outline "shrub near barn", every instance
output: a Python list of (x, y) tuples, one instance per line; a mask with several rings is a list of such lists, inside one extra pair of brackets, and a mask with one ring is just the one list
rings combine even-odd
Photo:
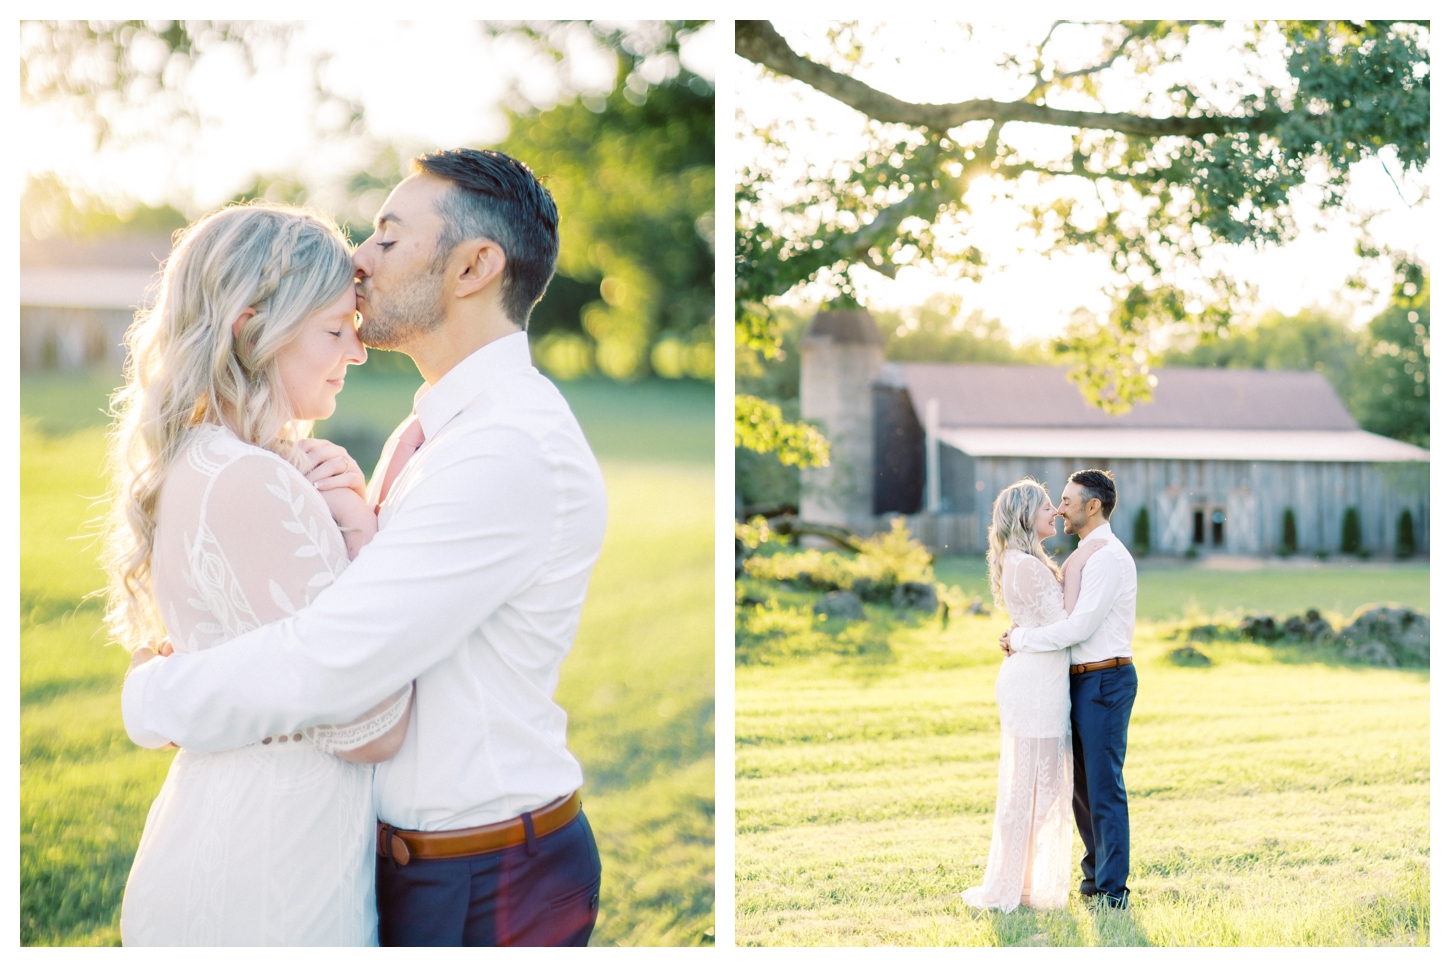
[(939, 614), (944, 629), (954, 615), (991, 613), (979, 597), (968, 597), (959, 586), (949, 586), (935, 579), (932, 555), (908, 533), (903, 520), (896, 519), (890, 530), (856, 542), (856, 553), (810, 549), (792, 552), (765, 526), (739, 525), (737, 531), (754, 552), (744, 560), (736, 588), (736, 659), (743, 664), (769, 664), (787, 655), (821, 652), (856, 655), (881, 652), (881, 645), (896, 627), (915, 627)]

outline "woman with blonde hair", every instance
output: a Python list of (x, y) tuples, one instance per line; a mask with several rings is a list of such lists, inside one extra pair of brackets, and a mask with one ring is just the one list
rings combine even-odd
[[(972, 907), (1009, 912), (1022, 905), (1040, 909), (1061, 908), (1067, 903), (1071, 872), (1073, 768), (1069, 715), (1068, 651), (1014, 653), (1004, 660), (995, 686), (1002, 728), (998, 794), (984, 884), (964, 891), (961, 898)], [(1082, 566), (1102, 542), (1086, 543), (1065, 574), (1043, 549), (1042, 540), (1056, 536), (1057, 511), (1044, 485), (1026, 477), (1005, 488), (994, 501), (988, 537), (988, 573), (994, 599), (1019, 627), (1032, 628), (1050, 625), (1071, 613), (1080, 587)]]
[[(180, 653), (208, 648), (301, 608), (338, 576), (378, 527), (364, 497), (362, 474), (339, 446), (307, 438), (313, 420), (331, 416), (348, 367), (367, 358), (355, 325), (354, 265), (346, 242), (334, 223), (299, 208), (257, 204), (223, 208), (181, 232), (165, 268), (157, 302), (127, 332), (127, 383), (114, 399), (110, 463), (113, 492), (104, 557), (109, 580), (107, 622), (113, 637), (133, 652), (166, 640)], [(411, 685), (345, 726), (321, 726), (270, 736), (243, 749), (178, 751), (150, 812), (127, 883), (121, 918), (121, 937), (127, 945), (375, 945), (372, 764), (396, 753), (407, 727)]]

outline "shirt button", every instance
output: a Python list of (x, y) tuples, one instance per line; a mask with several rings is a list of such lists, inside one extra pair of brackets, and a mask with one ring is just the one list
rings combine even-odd
[(262, 744), (266, 745), (272, 743), (273, 739), (270, 735), (262, 740)]
[(280, 736), (278, 741), (281, 743), (285, 743), (288, 742), (288, 737), (287, 735)]
[(303, 735), (300, 732), (293, 735), (293, 741), (300, 741), (303, 739)]

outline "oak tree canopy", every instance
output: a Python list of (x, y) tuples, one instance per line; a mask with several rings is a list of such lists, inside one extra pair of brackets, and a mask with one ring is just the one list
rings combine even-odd
[[(736, 239), (737, 341), (769, 354), (775, 340), (768, 301), (808, 281), (824, 283), (847, 305), (858, 298), (849, 269), (860, 265), (892, 278), (903, 265), (920, 265), (948, 275), (980, 278), (994, 267), (988, 255), (970, 243), (974, 181), (991, 180), (990, 197), (1018, 204), (1041, 252), (1093, 252), (1105, 255), (1114, 279), (1107, 289), (1114, 307), (1106, 317), (1079, 319), (1055, 342), (1088, 400), (1114, 413), (1151, 398), (1156, 333), (1167, 327), (1192, 335), (1227, 333), (1245, 294), (1238, 282), (1205, 263), (1205, 252), (1223, 243), (1261, 248), (1289, 242), (1300, 231), (1290, 201), (1307, 197), (1322, 210), (1344, 209), (1351, 166), (1368, 159), (1417, 175), (1429, 161), (1429, 26), (1425, 21), (1270, 21), (1232, 24), (1212, 21), (1055, 22), (1035, 46), (1005, 53), (999, 62), (1016, 97), (911, 104), (852, 76), (867, 41), (854, 23), (833, 26), (828, 63), (801, 56), (768, 21), (736, 21), (735, 53), (778, 77), (796, 80), (866, 115), (869, 146), (849, 164), (808, 164), (799, 183), (781, 186), (775, 179), (792, 146), (769, 129), (757, 132), (765, 151), (738, 174)], [(1359, 256), (1394, 264), (1395, 300), (1407, 303), (1425, 286), (1424, 269), (1412, 257), (1377, 246), (1366, 229), (1372, 213), (1355, 212), (1360, 228)], [(1059, 157), (1047, 159), (1014, 146), (1012, 124), (1048, 125), (1070, 134), (1070, 147)], [(1191, 44), (1229, 44), (1222, 77), (1177, 70)], [(1059, 60), (1061, 50), (1082, 51), (1086, 36), (1097, 41), (1098, 53), (1085, 61)]]

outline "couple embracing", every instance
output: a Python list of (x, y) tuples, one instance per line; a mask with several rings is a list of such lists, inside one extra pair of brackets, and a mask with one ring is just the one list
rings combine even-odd
[[(1039, 910), (1065, 907), (1070, 890), (1071, 812), (1085, 846), (1080, 894), (1116, 909), (1128, 904), (1129, 834), (1126, 790), (1122, 778), (1128, 724), (1138, 685), (1131, 652), (1136, 606), (1136, 566), (1130, 554), (1108, 523), (1117, 502), (1116, 484), (1110, 472), (1083, 469), (1072, 474), (1055, 508), (1043, 484), (1025, 478), (1002, 491), (994, 501), (989, 535), (988, 570), (995, 602), (1006, 609), (1014, 624), (999, 642), (1006, 655), (996, 685), (1002, 733), (998, 796), (984, 885), (966, 890), (961, 898), (972, 907), (1010, 912), (1022, 904)], [(1041, 542), (1056, 535), (1056, 518), (1081, 541), (1060, 570), (1044, 550)]]
[[(157, 303), (128, 331), (127, 385), (116, 399), (112, 459), (114, 502), (107, 537), (110, 630), (135, 653), (121, 701), (127, 733), (142, 747), (180, 746), (147, 820), (122, 902), (121, 935), (127, 945), (583, 945), (596, 922), (600, 876), (598, 850), (580, 805), (581, 768), (566, 746), (566, 713), (552, 700), (604, 536), (605, 496), (601, 472), (563, 396), (531, 365), (525, 325), (555, 270), (559, 221), (553, 199), (526, 166), (500, 153), (464, 149), (423, 155), (381, 208), (373, 235), (354, 252), (330, 220), (302, 209), (262, 204), (224, 207), (185, 230), (167, 261)], [(410, 415), (388, 441), (370, 484), (343, 447), (307, 437), (313, 420), (331, 417), (348, 367), (366, 360), (364, 344), (408, 353), (424, 378)]]

